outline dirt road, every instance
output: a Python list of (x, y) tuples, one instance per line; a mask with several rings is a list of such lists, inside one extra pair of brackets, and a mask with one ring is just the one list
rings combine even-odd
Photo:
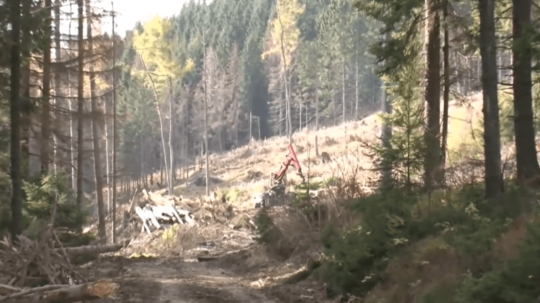
[(277, 302), (267, 297), (260, 291), (249, 286), (251, 281), (237, 274), (221, 269), (219, 261), (201, 262), (180, 260), (160, 261), (154, 260), (150, 261), (134, 262), (125, 267), (126, 272), (123, 276), (122, 301), (127, 303), (144, 302), (191, 303), (220, 302), (225, 303), (242, 302)]

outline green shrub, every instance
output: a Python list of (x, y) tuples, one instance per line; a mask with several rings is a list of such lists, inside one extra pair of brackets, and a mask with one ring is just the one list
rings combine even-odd
[(269, 244), (271, 241), (272, 231), (274, 227), (272, 221), (265, 208), (262, 208), (258, 213), (255, 218), (254, 222), (257, 228), (257, 234), (256, 241), (261, 244)]
[(38, 184), (28, 182), (24, 182), (23, 188), (26, 195), (23, 212), (26, 229), (25, 234), (31, 238), (38, 237), (47, 225), (51, 223), (52, 216), (55, 205), (57, 205), (54, 223), (54, 227), (64, 227), (73, 232), (80, 233), (85, 222), (85, 216), (78, 206), (75, 202), (74, 195), (68, 184), (66, 175), (62, 173), (58, 174), (50, 174), (42, 177)]
[(388, 278), (386, 269), (390, 259), (403, 252), (405, 248), (427, 237), (434, 236), (441, 237), (458, 256), (463, 271), (470, 271), (473, 276), (479, 276), (493, 269), (496, 260), (491, 252), (494, 241), (506, 230), (511, 218), (517, 214), (520, 207), (515, 207), (523, 197), (523, 192), (514, 186), (509, 186), (507, 193), (509, 198), (503, 212), (497, 211), (498, 206), (483, 200), (483, 188), (479, 186), (470, 186), (441, 195), (433, 195), (429, 198), (416, 194), (409, 194), (404, 190), (395, 189), (377, 193), (368, 197), (360, 199), (353, 204), (351, 210), (361, 212), (363, 220), (360, 225), (349, 230), (341, 231), (334, 227), (329, 227), (322, 232), (322, 243), (325, 249), (326, 260), (317, 273), (320, 278), (330, 283), (335, 290), (342, 293), (351, 293), (357, 295), (364, 295), (376, 285)]
[(501, 268), (492, 271), (478, 278), (469, 275), (462, 285), (458, 293), (458, 302), (465, 303), (482, 303), (486, 302), (495, 303), (526, 303), (535, 302), (540, 295), (540, 252), (540, 222), (536, 221), (529, 225), (528, 232), (522, 245), (520, 250), (519, 257), (508, 262)]
[(298, 208), (302, 212), (309, 217), (315, 209), (314, 205), (310, 203), (309, 191), (317, 190), (323, 187), (324, 183), (322, 182), (311, 182), (309, 183), (301, 183), (295, 186), (295, 195), (296, 193), (295, 199), (291, 202), (291, 206)]

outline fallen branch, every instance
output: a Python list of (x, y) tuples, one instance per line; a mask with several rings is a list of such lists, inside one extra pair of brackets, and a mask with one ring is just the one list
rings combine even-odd
[(0, 295), (8, 295), (14, 293), (22, 291), (20, 290), (22, 289), (18, 288), (8, 285), (0, 284)]
[[(117, 251), (121, 249), (123, 246), (123, 244), (108, 244), (106, 245), (94, 245), (75, 247), (69, 247), (63, 248), (68, 255), (73, 256), (98, 253), (98, 254)], [(57, 248), (56, 251), (62, 251), (62, 248)]]
[(10, 302), (15, 303), (19, 302), (32, 303), (54, 303), (58, 302), (67, 303), (83, 301), (87, 301), (101, 299), (113, 296), (120, 288), (119, 284), (113, 282), (108, 280), (97, 280), (99, 281), (76, 285), (52, 285), (29, 289), (0, 298), (0, 302)]

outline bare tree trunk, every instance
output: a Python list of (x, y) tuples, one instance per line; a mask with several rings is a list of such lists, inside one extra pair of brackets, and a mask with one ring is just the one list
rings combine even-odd
[[(61, 0), (55, 0), (54, 4), (55, 26), (54, 37), (55, 35), (55, 60), (57, 63), (61, 61), (61, 42), (60, 27), (61, 23), (60, 14)], [(64, 105), (60, 96), (61, 94), (61, 74), (58, 67), (54, 74), (54, 79), (55, 105), (61, 108), (64, 108)], [(54, 171), (56, 172), (59, 164), (58, 153), (58, 141), (56, 135), (53, 135), (54, 145), (53, 149), (54, 157), (54, 165), (55, 163)], [(59, 127), (61, 128), (56, 130), (58, 132), (63, 132), (63, 127)]]
[(206, 63), (206, 42), (204, 32), (203, 35), (203, 54), (204, 60), (203, 64), (204, 70), (204, 124), (204, 134), (205, 156), (205, 190), (206, 196), (209, 196), (209, 157), (208, 134), (208, 120), (207, 97), (207, 86)]
[(299, 131), (302, 131), (302, 103), (303, 99), (301, 95), (299, 99)]
[(278, 122), (279, 132), (279, 136), (282, 136), (282, 124), (283, 114), (283, 110), (282, 105), (283, 101), (282, 98), (279, 102), (279, 118)]
[(112, 162), (112, 186), (113, 190), (112, 199), (112, 242), (116, 244), (116, 206), (117, 190), (116, 186), (117, 176), (117, 165), (116, 161), (117, 157), (117, 132), (116, 97), (116, 64), (115, 31), (115, 18), (114, 3), (115, 2), (111, 1), (112, 27), (112, 62), (113, 67), (112, 71), (113, 87), (113, 105), (112, 103), (113, 111), (113, 136), (112, 143), (113, 141)]
[(51, 27), (50, 25), (52, 17), (51, 12), (52, 4), (52, 0), (45, 0), (46, 24), (47, 24), (44, 31), (45, 39), (45, 46), (43, 52), (43, 71), (42, 86), (43, 84), (42, 93), (42, 104), (41, 135), (42, 133), (41, 142), (41, 150), (40, 154), (41, 158), (41, 169), (42, 173), (47, 174), (49, 167), (49, 150), (51, 129), (50, 120), (50, 92), (51, 60)]
[[(337, 126), (337, 106), (336, 97), (336, 93), (333, 87), (331, 90), (331, 95), (333, 107), (333, 126)], [(333, 84), (335, 84), (334, 82)]]
[(175, 177), (174, 170), (175, 172), (174, 157), (174, 147), (173, 142), (174, 124), (174, 120), (175, 113), (174, 115), (173, 93), (172, 80), (169, 78), (170, 93), (169, 104), (170, 117), (169, 122), (169, 145), (170, 167), (170, 180), (168, 190), (170, 196), (174, 195), (174, 183)]
[[(382, 164), (383, 177), (382, 178), (382, 188), (389, 188), (392, 183), (392, 166), (390, 162), (385, 159)], [(392, 129), (392, 125), (388, 123), (384, 123), (382, 127), (382, 143), (385, 148), (391, 148)], [(392, 114), (392, 105), (390, 104), (387, 92), (384, 86), (385, 83), (383, 81), (383, 86), (381, 90), (381, 96), (382, 112), (388, 114)], [(389, 41), (391, 37), (390, 33), (386, 33), (385, 41)]]
[(513, 31), (514, 47), (513, 51), (514, 61), (513, 71), (514, 81), (513, 85), (514, 99), (514, 124), (517, 166), (517, 174), (519, 179), (528, 179), (540, 173), (540, 168), (537, 156), (534, 121), (532, 90), (532, 76), (531, 55), (532, 49), (528, 41), (524, 42), (520, 40), (526, 39), (524, 30), (531, 25), (531, 0), (513, 0)]
[(111, 210), (111, 199), (112, 195), (111, 178), (110, 173), (111, 175), (110, 164), (110, 152), (109, 121), (109, 117), (108, 102), (108, 98), (104, 98), (104, 115), (105, 113), (104, 122), (105, 144), (105, 153), (106, 167), (107, 201), (107, 211), (110, 212)]
[(318, 143), (318, 139), (317, 132), (319, 129), (319, 83), (317, 80), (315, 91), (315, 105), (316, 109), (315, 114), (315, 135), (315, 146), (316, 156), (319, 157)]
[(305, 101), (305, 125), (306, 129), (309, 129), (309, 113), (308, 115), (309, 105), (307, 98)]
[(83, 23), (84, 19), (83, 10), (83, 0), (77, 0), (78, 10), (78, 83), (77, 93), (78, 103), (77, 147), (77, 203), (81, 208), (83, 200), (83, 188), (84, 142), (83, 138), (84, 132), (84, 125), (83, 121), (84, 115), (84, 55), (83, 32)]
[(425, 176), (425, 186), (428, 191), (432, 190), (434, 183), (441, 183), (440, 165), (441, 157), (439, 138), (440, 126), (440, 29), (440, 20), (438, 4), (440, 0), (425, 0), (427, 21), (426, 22), (426, 76), (425, 101), (427, 105), (427, 128), (425, 134), (425, 142), (426, 150), (424, 162)]
[[(22, 142), (26, 142), (21, 147), (22, 159), (26, 159), (28, 161), (28, 165), (26, 169), (22, 166), (23, 171), (22, 175), (32, 176), (35, 177), (34, 172), (39, 172), (39, 168), (36, 170), (31, 168), (32, 164), (31, 160), (34, 156), (30, 152), (30, 145), (33, 140), (32, 136), (32, 125), (31, 112), (28, 108), (31, 101), (30, 98), (30, 53), (31, 33), (30, 22), (22, 22), (21, 27), (22, 36), (21, 41), (21, 50), (22, 58), (20, 58), (21, 66), (21, 97), (20, 102), (25, 105), (20, 107), (21, 111)], [(22, 16), (23, 20), (29, 20), (30, 16), (30, 12), (31, 0), (22, 0)]]
[(238, 75), (234, 75), (233, 88), (232, 101), (235, 106), (234, 120), (235, 132), (235, 142), (237, 149), (239, 146), (238, 137), (238, 133), (239, 113), (239, 105), (237, 101), (236, 100), (237, 79)]
[(11, 0), (10, 5), (11, 41), (14, 41), (11, 45), (10, 72), (10, 87), (12, 94), (10, 94), (10, 168), (11, 184), (12, 182), (11, 204), (12, 219), (11, 226), (11, 233), (14, 240), (23, 232), (22, 211), (22, 184), (20, 146), (20, 131), (21, 127), (20, 104), (20, 96), (18, 92), (20, 91), (20, 69), (21, 65), (20, 58), (20, 29), (21, 19), (20, 15), (21, 11), (20, 4), (20, 0)]
[[(67, 73), (68, 81), (67, 79), (68, 85), (68, 95), (69, 99), (68, 100), (69, 118), (70, 138), (69, 137), (70, 143), (70, 149), (69, 147), (70, 152), (71, 180), (72, 189), (77, 192), (77, 176), (76, 169), (77, 165), (75, 159), (76, 148), (75, 147), (75, 140), (74, 117), (73, 100), (70, 98), (72, 97), (71, 90), (72, 87), (71, 70), (68, 69)], [(70, 18), (68, 31), (68, 35), (71, 40), (71, 33), (72, 23)], [(70, 13), (70, 17), (72, 14), (72, 1), (69, 5)], [(69, 43), (71, 46), (71, 41)]]
[(346, 74), (345, 58), (343, 54), (342, 57), (342, 113), (343, 117), (342, 118), (342, 122), (345, 123), (346, 121), (346, 102), (345, 104), (346, 97), (345, 84), (346, 78)]
[(234, 129), (235, 135), (235, 143), (236, 147), (239, 147), (239, 137), (238, 133), (239, 113), (240, 112), (238, 107), (239, 107), (236, 101), (233, 100), (234, 103), (235, 101), (235, 106), (234, 123), (235, 131)]
[(449, 104), (450, 84), (450, 79), (449, 44), (448, 16), (448, 0), (444, 0), (443, 12), (444, 24), (444, 43), (443, 52), (444, 84), (443, 101), (442, 134), (442, 140), (441, 155), (442, 157), (441, 164), (443, 171), (442, 173), (444, 174), (444, 168), (446, 164), (447, 154), (447, 147), (449, 115)]
[[(358, 69), (358, 58), (357, 59), (356, 57), (355, 64), (355, 120), (358, 120), (359, 118), (359, 88)], [(358, 53), (357, 52), (357, 57), (358, 57)]]
[(483, 114), (484, 114), (484, 144), (485, 166), (485, 187), (487, 199), (500, 199), (504, 197), (504, 187), (501, 169), (501, 151), (499, 113), (498, 95), (497, 86), (495, 21), (495, 0), (479, 0), (478, 5), (480, 16), (480, 50), (482, 61)]
[[(103, 198), (103, 184), (101, 168), (101, 160), (100, 155), (101, 151), (99, 142), (100, 138), (98, 129), (97, 112), (96, 89), (95, 76), (93, 64), (89, 64), (90, 92), (92, 117), (91, 121), (92, 133), (94, 168), (94, 178), (97, 201), (98, 217), (98, 237), (103, 240), (106, 236), (104, 203)], [(86, 0), (87, 26), (88, 54), (89, 58), (93, 59), (93, 35), (92, 31), (93, 15), (91, 5), (91, 0)]]
[(318, 82), (316, 85), (315, 92), (315, 131), (318, 131), (319, 129), (319, 86)]

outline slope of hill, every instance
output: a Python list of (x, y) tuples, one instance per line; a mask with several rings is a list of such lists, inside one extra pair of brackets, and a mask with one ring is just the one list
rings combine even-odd
[[(359, 121), (346, 123), (335, 127), (329, 127), (316, 131), (304, 130), (293, 135), (293, 145), (296, 151), (304, 173), (309, 173), (310, 181), (320, 181), (334, 177), (344, 177), (356, 171), (359, 184), (367, 189), (375, 176), (372, 170), (372, 162), (366, 154), (365, 143), (375, 143), (381, 132), (381, 124), (377, 112)], [(265, 189), (269, 183), (270, 174), (278, 171), (282, 162), (286, 159), (288, 143), (288, 138), (276, 136), (264, 141), (253, 141), (249, 146), (245, 146), (223, 154), (210, 154), (210, 176), (218, 179), (222, 182), (211, 184), (211, 191), (229, 194), (234, 203), (250, 208), (252, 195)], [(481, 115), (481, 95), (477, 94), (470, 97), (465, 106), (452, 101), (449, 111), (449, 136), (448, 141), (450, 160), (456, 161), (465, 151), (465, 147), (473, 146), (479, 141), (475, 133), (480, 125), (478, 120)], [(204, 163), (197, 166), (198, 171), (186, 182), (176, 187), (176, 192), (187, 198), (192, 198), (204, 195), (205, 190), (204, 186), (186, 185), (191, 183), (194, 178), (204, 176)], [(291, 167), (288, 175), (288, 179), (292, 185), (300, 183), (300, 178), (291, 172), (295, 169)], [(323, 163), (320, 156), (323, 152), (328, 154), (332, 159), (332, 163)], [(315, 145), (316, 140), (319, 153), (317, 158)]]
[[(119, 254), (129, 258), (114, 275), (121, 275), (125, 302), (138, 302), (142, 298), (157, 302), (291, 302), (335, 302), (340, 299), (328, 299), (325, 286), (310, 278), (293, 285), (288, 282), (301, 279), (302, 274), (322, 253), (319, 228), (313, 219), (293, 208), (283, 207), (272, 207), (266, 213), (274, 227), (272, 236), (262, 245), (254, 239), (261, 233), (260, 213), (253, 206), (252, 197), (268, 188), (270, 173), (277, 171), (287, 152), (288, 138), (276, 137), (263, 141), (259, 141), (223, 154), (210, 155), (210, 176), (217, 181), (211, 184), (211, 191), (216, 193), (218, 199), (204, 197), (206, 187), (199, 181), (204, 175), (203, 165), (197, 168), (196, 172), (176, 186), (175, 193), (183, 198), (180, 204), (194, 212), (198, 225), (193, 227), (183, 225), (146, 234), (131, 226), (121, 229), (121, 237), (132, 239), (130, 245)], [(366, 152), (364, 143), (376, 142), (382, 126), (376, 113), (360, 121), (309, 132), (305, 130), (294, 135), (293, 142), (304, 172), (310, 182), (326, 180), (335, 177), (352, 179), (363, 192), (372, 190), (374, 176), (372, 163)], [(450, 109), (450, 148), (456, 150), (473, 141), (472, 131), (477, 123), (480, 106), (478, 96), (474, 96), (470, 107), (460, 107), (454, 104)], [(359, 218), (342, 208), (338, 203), (330, 211), (333, 218), (345, 225), (355, 224)], [(318, 142), (319, 154), (327, 153), (332, 161), (326, 164), (315, 152), (315, 137)], [(291, 190), (301, 179), (289, 171), (288, 180)], [(118, 266), (106, 262), (98, 266), (98, 273), (106, 268)], [(118, 210), (117, 219), (129, 205), (122, 204)], [(219, 198), (223, 195), (229, 200), (225, 203)], [(165, 194), (165, 189), (155, 191)]]

